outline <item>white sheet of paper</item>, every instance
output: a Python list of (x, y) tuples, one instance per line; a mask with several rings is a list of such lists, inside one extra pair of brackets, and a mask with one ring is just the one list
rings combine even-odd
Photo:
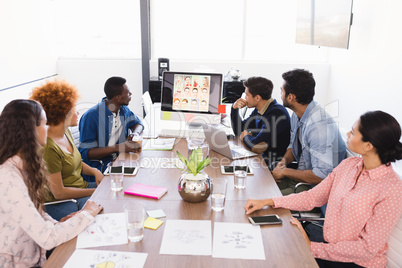
[(255, 226), (245, 223), (233, 223), (215, 222), (214, 228), (213, 247), (213, 252), (212, 257), (219, 258), (244, 259), (248, 259), (265, 260), (265, 255), (260, 226)]
[(109, 245), (117, 245), (124, 244), (128, 243), (127, 229), (125, 215), (124, 213), (111, 213), (109, 214), (100, 214), (95, 217), (95, 222), (86, 228), (83, 232), (78, 235), (76, 247), (77, 248), (97, 247)]
[(143, 150), (172, 150), (173, 147), (175, 142), (175, 138), (159, 138), (157, 139), (151, 139), (147, 140), (143, 147)]
[(195, 220), (168, 220), (167, 219), (160, 250), (160, 254), (187, 255), (211, 255), (212, 249), (211, 250), (212, 243), (211, 238), (211, 221)]
[(96, 267), (103, 268), (142, 268), (144, 265), (148, 254), (146, 253), (125, 252), (115, 251), (96, 250), (82, 249), (76, 249), (72, 255), (64, 266), (64, 268), (74, 268), (78, 267), (85, 268), (92, 268)]
[(154, 168), (152, 169), (161, 168), (184, 168), (184, 164), (177, 158), (156, 157), (151, 158), (147, 157), (142, 159), (141, 160), (140, 166), (143, 168)]

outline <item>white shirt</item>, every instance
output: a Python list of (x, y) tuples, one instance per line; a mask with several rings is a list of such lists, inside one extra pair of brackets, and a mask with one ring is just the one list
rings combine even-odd
[(119, 112), (121, 111), (118, 111), (117, 114), (114, 114), (113, 112), (113, 119), (111, 133), (111, 137), (110, 135), (108, 146), (112, 146), (116, 145), (122, 133), (123, 129)]

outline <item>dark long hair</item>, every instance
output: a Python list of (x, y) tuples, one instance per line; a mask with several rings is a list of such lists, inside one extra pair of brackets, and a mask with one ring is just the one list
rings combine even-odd
[(41, 211), (43, 207), (43, 203), (47, 192), (47, 182), (45, 166), (42, 156), (41, 150), (42, 148), (38, 141), (36, 127), (40, 125), (42, 119), (41, 115), (43, 110), (41, 105), (37, 102), (32, 100), (14, 100), (7, 104), (4, 108), (0, 116), (0, 165), (4, 164), (8, 159), (16, 155), (22, 159), (23, 167), (22, 174), (26, 174), (24, 181), (28, 189), (29, 196), (37, 209)]
[(362, 135), (362, 140), (366, 142), (370, 142), (376, 149), (379, 156), (381, 160), (382, 164), (390, 165), (391, 162), (402, 159), (402, 145), (400, 141), (401, 135), (401, 127), (395, 118), (389, 114), (381, 111), (371, 111), (364, 114), (360, 117), (360, 121), (359, 130)]

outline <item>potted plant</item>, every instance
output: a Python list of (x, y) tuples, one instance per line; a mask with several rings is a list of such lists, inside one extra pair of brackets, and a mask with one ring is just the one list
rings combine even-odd
[(181, 176), (178, 183), (178, 190), (180, 194), (184, 201), (193, 202), (193, 203), (205, 201), (210, 195), (210, 191), (211, 181), (208, 175), (203, 172), (203, 169), (210, 164), (211, 160), (208, 156), (203, 158), (202, 150), (199, 146), (199, 148), (192, 150), (189, 158), (187, 159), (180, 153), (177, 151), (177, 155), (181, 162), (185, 165), (184, 172)]

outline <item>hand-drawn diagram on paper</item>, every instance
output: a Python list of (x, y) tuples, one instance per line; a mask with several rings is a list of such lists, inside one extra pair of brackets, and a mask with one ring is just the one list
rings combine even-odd
[(87, 268), (142, 268), (144, 265), (148, 254), (146, 253), (123, 252), (115, 251), (92, 250), (82, 249), (77, 249), (72, 255), (63, 268), (74, 268), (78, 267)]
[(225, 238), (222, 242), (223, 244), (227, 244), (232, 247), (238, 248), (240, 249), (241, 248), (245, 249), (253, 243), (254, 237), (248, 234), (246, 234), (241, 231), (232, 231), (232, 233), (228, 234), (226, 234), (224, 238)]
[(126, 221), (124, 213), (112, 213), (108, 214), (102, 214), (95, 216), (95, 222), (86, 228), (82, 233), (78, 235), (76, 248), (99, 247), (99, 246), (124, 244), (128, 243)]
[(265, 260), (265, 255), (260, 226), (254, 226), (250, 224), (238, 223), (233, 223), (215, 222), (214, 228), (213, 247), (213, 252), (212, 257), (221, 258), (251, 259)]
[(167, 219), (160, 250), (160, 254), (189, 255), (211, 255), (211, 221), (183, 220), (168, 220)]

